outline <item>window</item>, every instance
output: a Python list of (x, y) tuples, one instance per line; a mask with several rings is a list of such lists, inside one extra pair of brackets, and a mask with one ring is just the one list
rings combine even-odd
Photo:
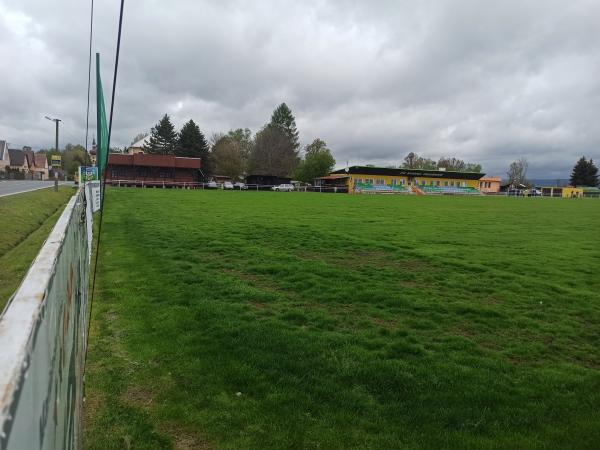
[(426, 185), (426, 181), (425, 180), (421, 180), (421, 185), (424, 186)]
[(400, 183), (403, 187), (405, 183), (405, 180), (403, 179), (402, 180), (401, 178)]
[(365, 179), (365, 183), (368, 184), (373, 184), (373, 179), (367, 179), (369, 178)]
[(362, 179), (356, 179), (356, 183), (362, 183)]
[(391, 185), (394, 186), (398, 185), (397, 184), (397, 181), (394, 177), (391, 181)]
[(447, 187), (449, 185), (447, 180), (446, 182), (445, 180), (444, 185), (445, 186)]
[(161, 168), (159, 172), (159, 177), (162, 178), (172, 178), (172, 170), (168, 168)]
[(440, 182), (438, 179), (437, 184), (438, 187), (441, 186), (441, 180)]
[(116, 167), (111, 170), (111, 174), (112, 178), (118, 179), (122, 179), (127, 177), (128, 173), (127, 172), (127, 168), (121, 167)]
[(377, 185), (383, 185), (385, 184), (384, 179), (377, 179), (376, 182)]
[(434, 186), (434, 182), (432, 179), (430, 182), (430, 186)]

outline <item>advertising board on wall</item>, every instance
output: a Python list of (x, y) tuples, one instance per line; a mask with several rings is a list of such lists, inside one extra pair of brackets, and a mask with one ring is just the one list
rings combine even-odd
[(81, 183), (83, 183), (99, 179), (98, 174), (98, 168), (94, 166), (80, 166), (79, 169), (79, 179)]

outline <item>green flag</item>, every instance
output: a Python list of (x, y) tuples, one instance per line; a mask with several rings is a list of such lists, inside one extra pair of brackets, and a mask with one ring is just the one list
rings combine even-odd
[(108, 155), (108, 130), (106, 118), (106, 113), (102, 85), (100, 75), (100, 57), (99, 53), (96, 53), (96, 74), (97, 96), (97, 159), (98, 175), (100, 179), (103, 179), (104, 171), (107, 163)]

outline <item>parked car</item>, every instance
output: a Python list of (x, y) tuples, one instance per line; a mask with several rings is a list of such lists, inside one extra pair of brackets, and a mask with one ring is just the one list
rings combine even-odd
[(238, 182), (233, 185), (234, 187), (234, 189), (241, 190), (247, 190), (248, 188), (245, 184), (241, 182)]
[(533, 189), (529, 189), (527, 193), (527, 196), (542, 196), (542, 194), (541, 190), (536, 188), (531, 188)]
[(294, 191), (294, 187), (293, 184), (281, 184), (277, 186), (273, 186), (271, 189), (274, 191), (287, 192)]
[(218, 187), (217, 183), (213, 181), (211, 181), (207, 183), (205, 187), (208, 189), (217, 189)]
[(234, 185), (231, 182), (227, 181), (223, 183), (223, 189), (226, 190), (232, 190), (234, 189)]

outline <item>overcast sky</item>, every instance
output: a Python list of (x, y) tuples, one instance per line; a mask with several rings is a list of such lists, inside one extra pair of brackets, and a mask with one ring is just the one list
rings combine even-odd
[[(304, 145), (318, 136), (328, 143), (340, 167), (347, 163), (398, 164), (410, 150), (427, 157), (454, 156), (482, 164), (488, 174), (504, 175), (509, 162), (524, 155), (530, 162), (530, 177), (566, 178), (577, 158), (584, 154), (600, 160), (600, 0), (510, 0), (272, 1), (126, 0), (112, 144), (126, 146), (138, 132), (147, 131), (167, 112), (178, 127), (192, 117), (206, 135), (246, 126), (254, 132), (269, 120), (272, 110), (284, 100), (293, 110)], [(44, 119), (44, 114), (61, 118), (61, 143), (85, 143), (89, 9), (87, 1), (0, 0), (0, 137), (17, 146), (52, 147), (53, 124)], [(93, 49), (102, 54), (102, 72), (107, 108), (110, 102), (119, 0), (97, 0)], [(90, 126), (95, 130), (95, 101), (91, 109)]]

